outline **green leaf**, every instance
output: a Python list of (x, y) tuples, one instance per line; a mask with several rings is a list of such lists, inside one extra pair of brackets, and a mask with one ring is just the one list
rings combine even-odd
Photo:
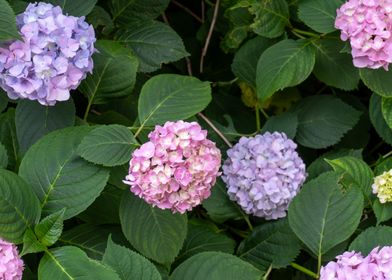
[(69, 101), (64, 102), (60, 102), (54, 106), (43, 106), (37, 102), (35, 102), (28, 100), (20, 100), (16, 108), (15, 117), (16, 130), (20, 151), (23, 154), (36, 142), (45, 135), (52, 131), (75, 125), (75, 106), (71, 98)]
[(392, 169), (392, 157), (389, 157), (383, 160), (375, 166), (374, 173), (376, 176), (380, 175), (386, 171), (390, 171), (388, 170)]
[[(357, 88), (360, 78), (358, 69), (352, 65), (352, 56), (349, 54), (339, 52), (343, 47), (343, 43), (335, 39), (324, 39), (315, 41), (316, 53), (316, 61), (313, 72), (318, 79), (327, 85), (330, 86), (345, 90), (353, 90)], [(330, 1), (321, 1), (328, 4)]]
[(184, 261), (190, 257), (196, 254), (206, 251), (217, 251), (232, 254), (234, 253), (234, 249), (236, 245), (235, 241), (227, 236), (216, 231), (215, 231), (206, 224), (191, 220), (188, 224), (187, 236), (185, 240), (184, 244), (177, 258), (176, 259), (176, 263), (180, 263)]
[(321, 174), (328, 171), (332, 171), (332, 167), (328, 164), (327, 160), (332, 160), (347, 156), (350, 156), (355, 157), (361, 159), (362, 157), (362, 150), (357, 150), (349, 149), (351, 150), (345, 149), (341, 149), (343, 150), (335, 150), (329, 151), (325, 153), (311, 163), (307, 168), (308, 175), (307, 180), (313, 179), (315, 178)]
[(105, 186), (109, 176), (109, 171), (87, 162), (77, 155), (77, 148), (83, 138), (91, 129), (90, 127), (80, 126), (55, 131), (45, 136), (31, 147), (22, 160), (19, 171), (20, 176), (29, 181), (31, 186), (41, 202), (41, 206), (44, 216), (54, 213), (66, 207), (64, 219), (68, 219), (76, 215), (86, 209), (99, 195)]
[(372, 188), (371, 188), (373, 181), (374, 173), (367, 164), (367, 163), (360, 159), (350, 156), (344, 157), (332, 160), (326, 160), (333, 168), (338, 173), (343, 175), (342, 182), (347, 189), (352, 185), (359, 188), (363, 193), (366, 198), (370, 201), (371, 200)]
[(106, 250), (103, 259), (103, 263), (109, 266), (115, 270), (120, 276), (121, 280), (135, 279), (152, 280), (160, 280), (161, 276), (156, 268), (151, 262), (141, 255), (125, 247), (115, 244), (109, 236)]
[(145, 72), (152, 72), (160, 68), (163, 63), (167, 63), (177, 61), (189, 55), (185, 49), (182, 39), (179, 36), (171, 27), (163, 23), (156, 21), (149, 20), (143, 22), (135, 23), (127, 25), (125, 29), (118, 32), (117, 41), (128, 46), (136, 54), (139, 59), (140, 65), (140, 71)]
[(8, 98), (5, 92), (0, 88), (0, 113), (6, 109), (8, 104)]
[(377, 225), (378, 225), (383, 222), (390, 220), (392, 217), (392, 203), (390, 202), (384, 203), (380, 203), (379, 199), (375, 199), (373, 205), (372, 205), (374, 213), (376, 217), (377, 221)]
[(370, 119), (376, 131), (381, 138), (387, 143), (391, 145), (392, 145), (392, 130), (388, 125), (385, 120), (382, 113), (382, 99), (379, 95), (375, 94), (373, 94), (370, 99), (369, 108), (369, 113)]
[(94, 67), (92, 75), (88, 75), (86, 79), (83, 81), (78, 89), (88, 97), (89, 101), (89, 107), (92, 104), (102, 104), (114, 98), (122, 97), (131, 94), (136, 81), (136, 74), (138, 67), (138, 61), (131, 51), (114, 41), (101, 40), (97, 42), (95, 46), (99, 52), (95, 54), (93, 58), (94, 62)]
[(296, 108), (299, 123), (296, 138), (297, 142), (306, 147), (318, 149), (324, 148), (338, 143), (345, 133), (352, 129), (358, 121), (361, 113), (337, 98), (329, 95), (318, 95), (314, 96), (308, 97), (300, 101)]
[(202, 252), (188, 259), (175, 269), (173, 273), (170, 277), (170, 280), (214, 280), (218, 279), (233, 280), (261, 280), (262, 272), (255, 268), (255, 267), (239, 258), (229, 254), (217, 252)]
[(288, 214), (289, 223), (293, 231), (298, 237), (310, 250), (314, 254), (319, 258), (335, 246), (344, 241), (352, 235), (358, 226), (362, 214), (363, 204), (363, 196), (361, 192), (358, 188), (351, 188), (347, 193), (343, 194), (338, 182), (340, 175), (337, 173), (329, 172), (321, 175), (305, 184), (298, 195), (294, 198), (289, 207)]
[(8, 158), (7, 151), (5, 147), (5, 146), (0, 143), (0, 169), (3, 168), (7, 168), (8, 164)]
[(269, 38), (274, 38), (278, 37), (284, 33), (285, 26), (289, 24), (289, 10), (287, 2), (284, 0), (269, 0), (265, 1), (254, 1), (250, 10), (252, 14), (255, 14), (255, 18), (254, 23), (250, 26), (256, 34)]
[(311, 46), (311, 42), (306, 40), (300, 40), (296, 41), (289, 39), (281, 41), (264, 51), (259, 60), (257, 66), (257, 77), (256, 75), (257, 92), (258, 98), (263, 102), (273, 95), (276, 91), (297, 85), (304, 81), (312, 72), (315, 62), (315, 52), (314, 47)]
[(261, 133), (267, 132), (267, 131), (272, 133), (276, 131), (280, 132), (284, 132), (289, 138), (294, 139), (295, 136), (297, 131), (298, 123), (298, 118), (296, 114), (291, 112), (285, 112), (285, 113), (278, 115), (270, 117), (266, 122), (263, 127), (261, 131)]
[(41, 214), (41, 212), (38, 199), (27, 183), (14, 173), (6, 170), (0, 169), (0, 236), (9, 241), (14, 243), (18, 243), (22, 242), (23, 236), (26, 229), (38, 222)]
[(129, 161), (131, 158), (132, 151), (139, 146), (139, 144), (128, 127), (114, 124), (116, 125), (101, 126), (88, 133), (83, 139), (78, 148), (78, 154), (85, 159), (96, 164), (101, 164), (105, 166), (116, 166), (121, 165)]
[(119, 276), (110, 268), (103, 265), (99, 262), (88, 258), (84, 252), (76, 247), (67, 246), (57, 248), (47, 251), (41, 260), (38, 269), (38, 278), (41, 279), (74, 280), (92, 279), (99, 280), (120, 280)]
[(362, 68), (364, 69), (360, 69), (360, 76), (365, 85), (374, 92), (378, 94), (379, 95), (386, 97), (392, 97), (392, 88), (389, 86), (389, 82), (392, 78), (392, 73), (391, 71), (387, 71), (382, 68), (376, 69), (370, 69)]
[(383, 116), (386, 123), (389, 127), (390, 128), (392, 129), (392, 98), (388, 98), (382, 97), (381, 107)]
[(111, 16), (105, 9), (99, 6), (95, 6), (94, 8), (88, 16), (87, 18), (87, 22), (89, 22), (97, 31), (97, 29), (102, 27), (102, 32), (104, 35), (108, 34), (113, 30), (114, 26)]
[(14, 168), (16, 164), (19, 159), (18, 154), (19, 149), (16, 135), (15, 120), (15, 110), (10, 108), (7, 112), (0, 115), (0, 141), (5, 147), (7, 151), (8, 157), (8, 163), (10, 168)]
[(98, 0), (85, 0), (81, 1), (69, 0), (48, 0), (47, 2), (51, 3), (55, 6), (60, 6), (63, 10), (63, 12), (69, 14), (69, 15), (79, 17), (88, 15), (92, 10), (96, 4)]
[(216, 183), (214, 187), (212, 188), (211, 192), (211, 196), (207, 199), (203, 201), (203, 206), (206, 210), (211, 219), (218, 223), (222, 223), (230, 219), (238, 219), (243, 218), (243, 214), (240, 208), (237, 203), (229, 199), (227, 192), (227, 188), (220, 178), (218, 178)]
[(381, 247), (386, 246), (390, 246), (392, 238), (392, 227), (386, 226), (379, 226), (375, 227), (371, 227), (362, 232), (360, 235), (358, 235), (350, 245), (349, 250), (354, 250), (357, 252), (361, 252), (365, 256), (370, 253), (370, 251), (379, 246)]
[(145, 256), (159, 263), (168, 264), (172, 263), (179, 252), (186, 237), (187, 225), (187, 216), (185, 215), (171, 213), (170, 210), (162, 210), (156, 207), (152, 207), (142, 200), (131, 193), (125, 192), (120, 205), (120, 217), (122, 229), (124, 234), (133, 247)]
[(56, 243), (62, 233), (63, 229), (63, 220), (65, 209), (63, 209), (50, 215), (46, 217), (36, 225), (34, 230), (37, 237), (41, 244), (46, 246), (50, 246)]
[(158, 17), (167, 7), (170, 1), (171, 0), (111, 0), (111, 11), (113, 16), (113, 20), (121, 25), (136, 21), (151, 19)]
[(299, 253), (301, 248), (301, 244), (289, 226), (287, 219), (282, 219), (278, 221), (264, 224), (255, 228), (252, 232), (240, 245), (238, 249), (238, 255), (243, 259), (251, 263), (256, 267), (263, 271), (267, 271), (270, 266), (274, 268), (282, 268), (290, 264), (296, 257)]
[(46, 250), (46, 246), (40, 243), (33, 231), (29, 227), (25, 232), (24, 236), (23, 237), (23, 249), (20, 255), (23, 256), (27, 254), (34, 253), (42, 252)]
[(307, 25), (314, 30), (321, 33), (329, 33), (335, 31), (334, 25), (336, 16), (336, 10), (343, 4), (344, 0), (300, 0), (298, 6), (298, 17)]
[(20, 36), (17, 30), (15, 14), (11, 7), (6, 0), (0, 0), (0, 41), (4, 41), (14, 39), (18, 39), (21, 37)]
[(74, 227), (71, 229), (64, 232), (60, 237), (59, 242), (65, 245), (75, 246), (85, 251), (86, 254), (91, 258), (97, 259), (101, 260), (104, 254), (107, 245), (108, 235), (113, 234), (113, 230), (92, 225), (88, 224), (83, 224)]
[(143, 87), (139, 99), (138, 109), (140, 122), (142, 127), (147, 126), (152, 126), (156, 124), (161, 124), (167, 121), (182, 120), (189, 118), (201, 111), (208, 105), (211, 100), (211, 90), (209, 82), (203, 82), (193, 77), (184, 76), (172, 74), (160, 74), (148, 80)]
[(256, 76), (257, 62), (262, 53), (269, 47), (275, 43), (276, 41), (258, 36), (246, 42), (235, 54), (231, 68), (233, 73), (240, 79), (246, 82), (256, 88)]

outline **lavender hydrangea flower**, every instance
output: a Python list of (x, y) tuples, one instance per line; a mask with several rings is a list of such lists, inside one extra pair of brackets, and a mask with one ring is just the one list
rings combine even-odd
[(87, 74), (92, 72), (93, 66), (92, 55), (94, 51), (95, 34), (92, 26), (86, 23), (84, 17), (77, 17), (64, 15), (60, 7), (40, 2), (40, 3), (29, 4), (25, 12), (17, 16), (17, 24), (23, 41), (11, 42), (0, 48), (0, 85), (7, 93), (10, 99), (25, 99), (36, 100), (44, 105), (53, 105), (58, 101), (68, 100), (70, 96), (70, 90), (76, 89)]
[(332, 261), (320, 269), (320, 280), (337, 280), (360, 279), (367, 279), (388, 280), (392, 279), (392, 247), (387, 246), (382, 248), (376, 247), (370, 252), (368, 256), (364, 257), (361, 254), (354, 251), (346, 252), (341, 255), (336, 257), (337, 261)]
[(21, 280), (23, 271), (24, 270), (24, 266), (23, 262), (19, 256), (17, 249), (15, 245), (4, 240), (0, 239), (0, 279), (7, 280)]
[(150, 141), (146, 142), (138, 149), (134, 151), (129, 168), (129, 173), (123, 183), (131, 186), (130, 190), (136, 195), (142, 198), (148, 203), (163, 209), (171, 209), (173, 213), (184, 213), (198, 205), (211, 194), (210, 190), (216, 181), (221, 163), (221, 154), (215, 143), (207, 139), (207, 131), (202, 129), (198, 123), (192, 122), (176, 121), (178, 122), (167, 122), (162, 126), (156, 126), (154, 130), (149, 135)]
[(268, 220), (280, 218), (286, 216), (286, 211), (292, 198), (298, 193), (300, 187), (306, 179), (305, 165), (295, 149), (298, 146), (283, 133), (276, 132), (272, 133), (267, 133), (248, 138), (243, 136), (236, 145), (227, 151), (228, 157), (223, 166), (223, 174), (222, 179), (227, 184), (228, 192), (230, 199), (237, 202), (247, 214), (252, 214), (258, 217), (263, 217)]

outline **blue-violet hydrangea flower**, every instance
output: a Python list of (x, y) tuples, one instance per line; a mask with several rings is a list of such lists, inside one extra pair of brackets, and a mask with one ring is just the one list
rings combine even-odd
[(36, 100), (45, 105), (53, 105), (58, 101), (64, 101), (69, 99), (71, 90), (77, 88), (88, 72), (92, 72), (93, 66), (92, 55), (94, 51), (95, 34), (92, 26), (85, 22), (84, 17), (77, 17), (64, 15), (60, 7), (40, 2), (40, 3), (29, 4), (25, 12), (17, 16), (17, 23), (22, 39), (0, 45), (0, 85), (7, 93), (10, 99), (25, 99)]
[(292, 198), (297, 194), (306, 177), (305, 164), (299, 156), (296, 150), (297, 145), (291, 140), (287, 138), (286, 134), (277, 132), (271, 133), (267, 133), (253, 137), (242, 137), (237, 144), (227, 151), (228, 157), (223, 166), (223, 174), (222, 179), (227, 184), (228, 192), (230, 199), (237, 202), (247, 214), (252, 214), (258, 217), (262, 217), (268, 220), (281, 218), (286, 216), (286, 211)]

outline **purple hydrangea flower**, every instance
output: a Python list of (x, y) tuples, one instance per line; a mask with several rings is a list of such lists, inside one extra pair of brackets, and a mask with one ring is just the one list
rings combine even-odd
[(388, 280), (392, 279), (392, 247), (387, 246), (381, 248), (377, 247), (372, 250), (368, 256), (364, 257), (361, 254), (354, 251), (344, 253), (336, 257), (337, 261), (332, 261), (320, 269), (320, 280), (330, 280), (367, 279)]
[(0, 85), (7, 93), (10, 99), (25, 99), (36, 100), (45, 105), (53, 105), (58, 101), (68, 100), (70, 96), (70, 90), (76, 89), (87, 74), (92, 72), (93, 66), (92, 55), (94, 51), (95, 34), (93, 27), (85, 22), (84, 17), (77, 17), (64, 15), (60, 7), (40, 2), (40, 3), (29, 4), (25, 12), (17, 16), (17, 24), (23, 41), (13, 41), (0, 48)]
[(17, 249), (15, 245), (4, 240), (0, 239), (0, 279), (7, 280), (21, 280), (23, 271), (24, 270), (24, 266), (23, 262), (19, 256)]
[(286, 216), (286, 211), (292, 198), (298, 193), (300, 187), (306, 179), (305, 165), (295, 149), (298, 146), (283, 133), (276, 132), (272, 133), (267, 133), (248, 138), (243, 136), (236, 145), (227, 151), (228, 157), (223, 166), (223, 174), (222, 179), (227, 184), (228, 192), (230, 199), (237, 202), (247, 214), (252, 214), (258, 217), (263, 217), (268, 220), (273, 219), (277, 219)]

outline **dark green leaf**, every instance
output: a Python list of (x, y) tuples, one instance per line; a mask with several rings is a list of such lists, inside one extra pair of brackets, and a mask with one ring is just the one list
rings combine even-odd
[(29, 227), (25, 232), (23, 238), (23, 249), (20, 255), (23, 256), (27, 254), (34, 253), (42, 252), (46, 250), (46, 246), (40, 243), (33, 231)]
[(5, 147), (5, 146), (0, 143), (0, 168), (5, 168), (3, 169), (7, 168), (8, 164), (8, 158), (7, 151)]
[(14, 168), (18, 160), (19, 160), (18, 155), (18, 149), (19, 151), (18, 143), (16, 135), (15, 120), (15, 110), (10, 108), (7, 112), (0, 115), (0, 141), (5, 147), (7, 151), (8, 157), (8, 163), (10, 168)]
[(373, 205), (372, 205), (374, 213), (376, 217), (377, 221), (377, 225), (378, 225), (383, 222), (390, 220), (392, 217), (392, 203), (390, 202), (384, 203), (380, 203), (379, 199), (375, 199)]
[(392, 98), (388, 98), (382, 97), (381, 107), (383, 116), (386, 123), (389, 127), (391, 130), (392, 128)]
[(83, 138), (92, 128), (85, 126), (80, 126), (58, 130), (49, 134), (40, 140), (29, 149), (22, 161), (20, 166), (19, 173), (21, 177), (29, 181), (35, 192), (40, 200), (44, 217), (58, 211), (65, 207), (66, 211), (64, 215), (64, 219), (68, 219), (76, 215), (86, 209), (99, 195), (105, 186), (109, 176), (109, 171), (87, 162), (78, 156), (76, 151), (78, 146)]
[(349, 250), (354, 250), (357, 252), (361, 252), (365, 257), (372, 250), (377, 247), (387, 246), (391, 246), (392, 234), (392, 227), (384, 226), (380, 226), (376, 227), (371, 227), (362, 232), (359, 236), (358, 235), (350, 245)]
[(114, 124), (116, 125), (102, 126), (96, 128), (87, 134), (83, 139), (78, 148), (78, 154), (85, 159), (96, 164), (101, 164), (105, 166), (116, 166), (121, 165), (129, 161), (131, 157), (132, 152), (139, 144), (128, 127)]
[(360, 69), (360, 76), (365, 85), (373, 91), (378, 94), (385, 97), (392, 97), (392, 89), (389, 85), (389, 82), (392, 78), (392, 73), (391, 71), (387, 71), (382, 68), (376, 69), (370, 69), (362, 68), (364, 69)]
[(126, 26), (126, 29), (119, 31), (117, 40), (121, 43), (125, 44), (128, 47), (136, 54), (139, 59), (140, 65), (140, 71), (145, 72), (151, 72), (160, 68), (162, 64), (176, 61), (189, 55), (186, 51), (182, 40), (176, 32), (169, 26), (160, 22), (151, 20), (138, 23), (134, 23)]
[(261, 133), (267, 132), (267, 131), (272, 133), (276, 131), (279, 132), (284, 132), (289, 138), (294, 139), (295, 136), (297, 131), (298, 123), (298, 118), (296, 114), (291, 112), (286, 112), (280, 115), (270, 117), (266, 122), (263, 127), (261, 131)]
[(217, 252), (202, 252), (188, 259), (175, 269), (173, 273), (170, 277), (170, 280), (215, 280), (219, 279), (232, 280), (261, 280), (262, 272), (255, 268), (255, 267), (239, 258), (229, 254)]
[(133, 247), (145, 256), (157, 262), (165, 264), (170, 264), (178, 254), (186, 237), (187, 225), (187, 215), (174, 214), (167, 210), (163, 210), (149, 205), (140, 198), (129, 192), (125, 192), (120, 205), (120, 217), (122, 229), (124, 234)]
[(8, 98), (5, 92), (0, 88), (0, 113), (7, 107), (8, 103)]
[(315, 62), (315, 51), (310, 42), (306, 40), (301, 40), (295, 41), (290, 39), (286, 39), (276, 44), (265, 50), (258, 61), (256, 81), (257, 87), (257, 95), (261, 101), (265, 101), (277, 91), (289, 87), (297, 85), (305, 80), (312, 72)]
[(76, 17), (85, 16), (89, 14), (92, 10), (97, 2), (97, 0), (85, 0), (81, 1), (69, 0), (48, 0), (47, 2), (51, 3), (55, 6), (60, 6), (63, 10), (63, 12)]
[(34, 230), (37, 237), (41, 244), (46, 246), (50, 246), (56, 243), (62, 233), (63, 229), (63, 220), (65, 208), (46, 217), (36, 225)]
[(75, 106), (71, 98), (68, 102), (60, 102), (54, 106), (43, 106), (37, 102), (35, 102), (28, 100), (20, 100), (16, 108), (15, 116), (16, 132), (20, 149), (20, 152), (24, 154), (34, 143), (45, 135), (52, 131), (74, 125), (75, 121)]
[(351, 236), (359, 224), (362, 213), (363, 205), (363, 196), (361, 192), (358, 188), (351, 188), (347, 193), (343, 194), (338, 182), (340, 175), (337, 173), (329, 172), (321, 175), (305, 184), (299, 194), (294, 198), (289, 207), (288, 214), (289, 222), (292, 229), (301, 241), (309, 248), (312, 253), (320, 258), (324, 254), (329, 250), (346, 239)]
[(15, 14), (11, 7), (6, 0), (0, 0), (0, 41), (2, 41), (14, 39), (18, 39), (21, 37), (20, 36), (17, 30)]
[(382, 99), (379, 95), (375, 94), (373, 94), (370, 99), (369, 109), (369, 113), (370, 119), (376, 131), (383, 140), (387, 143), (391, 145), (392, 145), (392, 131), (391, 129), (386, 122), (383, 116), (382, 111)]

